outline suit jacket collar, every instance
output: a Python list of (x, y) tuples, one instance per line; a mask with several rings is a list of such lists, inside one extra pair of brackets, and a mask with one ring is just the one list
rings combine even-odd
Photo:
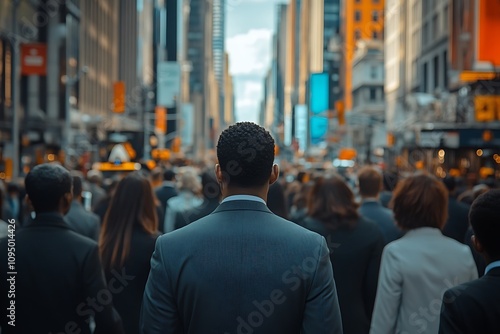
[(440, 229), (431, 227), (422, 227), (414, 229), (413, 229), (406, 232), (405, 237), (418, 237), (425, 236), (423, 237), (434, 236), (442, 236), (442, 233)]
[(73, 200), (71, 203), (71, 208), (76, 208), (80, 209), (80, 208), (84, 209), (82, 204), (78, 201), (77, 200)]
[(381, 206), (381, 204), (380, 200), (369, 198), (371, 199), (366, 199), (362, 200), (361, 205), (362, 206)]
[(56, 212), (51, 212), (47, 213), (40, 213), (36, 215), (36, 217), (32, 223), (28, 226), (26, 226), (32, 228), (39, 227), (56, 227), (61, 228), (70, 229), (64, 220), (64, 218), (60, 213)]
[(492, 269), (486, 274), (484, 275), (488, 277), (490, 276), (495, 277), (500, 277), (500, 267), (496, 267)]
[(228, 211), (257, 211), (264, 212), (272, 214), (268, 207), (262, 203), (256, 201), (240, 200), (233, 201), (225, 202), (218, 206), (214, 213)]

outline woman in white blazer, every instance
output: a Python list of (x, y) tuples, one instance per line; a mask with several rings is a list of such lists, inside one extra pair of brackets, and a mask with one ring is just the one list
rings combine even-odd
[(374, 334), (389, 334), (394, 333), (403, 334), (438, 333), (442, 297), (446, 290), (457, 285), (477, 278), (477, 270), (470, 249), (466, 246), (441, 234), (441, 230), (446, 222), (448, 194), (443, 184), (435, 177), (423, 174), (418, 174), (400, 181), (394, 192), (392, 204), (397, 223), (406, 233), (403, 237), (387, 245), (383, 251), (375, 304), (370, 332)]

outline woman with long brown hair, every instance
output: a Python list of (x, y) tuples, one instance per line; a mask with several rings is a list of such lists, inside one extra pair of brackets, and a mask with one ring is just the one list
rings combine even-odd
[(332, 263), (342, 317), (344, 333), (368, 333), (370, 326), (371, 315), (376, 294), (377, 282), (380, 259), (384, 244), (384, 239), (378, 227), (372, 222), (365, 219), (358, 214), (358, 207), (353, 193), (340, 175), (334, 175), (327, 177), (318, 177), (315, 181), (308, 199), (308, 216), (304, 221), (304, 227), (316, 232), (324, 236), (330, 249), (330, 259)]
[(103, 222), (100, 238), (100, 252), (106, 277), (110, 290), (113, 294), (114, 305), (122, 319), (126, 333), (139, 333), (139, 325), (140, 311), (144, 289), (150, 270), (150, 261), (158, 234), (158, 219), (155, 207), (155, 199), (149, 179), (137, 172), (129, 175), (120, 181), (112, 198)]

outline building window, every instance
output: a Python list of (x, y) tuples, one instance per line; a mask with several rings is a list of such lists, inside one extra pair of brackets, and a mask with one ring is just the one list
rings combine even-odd
[(377, 77), (377, 67), (375, 66), (371, 66), (370, 69), (370, 75), (371, 79), (376, 79)]
[(429, 5), (429, 0), (423, 0), (423, 6), (422, 15), (424, 16), (428, 13), (429, 13), (430, 6)]
[(443, 31), (449, 31), (449, 26), (448, 28), (449, 23), (448, 18), (449, 12), (448, 14), (449, 8), (447, 4), (444, 8), (443, 13)]
[(439, 20), (438, 14), (437, 14), (433, 16), (432, 23), (432, 28), (431, 30), (436, 38), (437, 37), (440, 35), (440, 31)]
[(356, 12), (355, 10), (355, 20), (356, 22), (360, 22), (361, 20), (361, 11), (357, 10)]
[(361, 3), (361, 0), (356, 0), (356, 3), (359, 4)]
[(423, 42), (422, 44), (423, 46), (427, 46), (428, 42), (428, 37), (429, 27), (428, 22), (426, 22), (423, 27), (422, 38)]
[(448, 83), (449, 85), (448, 76), (448, 55), (447, 51), (444, 51), (443, 56), (443, 64), (444, 82), (444, 88), (447, 89), (448, 89)]
[(378, 0), (372, 0), (372, 2), (373, 4), (377, 4), (381, 2)]
[(412, 65), (412, 72), (413, 82), (417, 82), (418, 84), (418, 65), (417, 60), (413, 60)]
[(359, 30), (355, 30), (355, 39), (356, 41), (360, 39), (361, 37), (361, 31)]
[(429, 64), (425, 63), (423, 65), (423, 71), (422, 69), (423, 74), (422, 81), (422, 91), (426, 93), (427, 93), (428, 83), (428, 65)]
[(369, 100), (372, 101), (376, 101), (377, 97), (377, 92), (376, 88), (370, 88), (369, 91)]
[(377, 40), (379, 38), (378, 33), (377, 31), (373, 31), (372, 34), (372, 39)]
[(434, 71), (433, 76), (434, 74), (434, 88), (438, 88), (440, 85), (439, 86), (440, 81), (439, 78), (440, 74), (439, 67), (439, 56), (435, 56), (433, 60)]
[(374, 22), (378, 22), (379, 18), (379, 12), (377, 11), (373, 11), (372, 14), (372, 21)]

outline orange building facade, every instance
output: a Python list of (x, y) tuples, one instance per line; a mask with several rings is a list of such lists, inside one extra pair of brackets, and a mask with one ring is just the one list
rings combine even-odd
[(342, 30), (344, 63), (342, 77), (344, 92), (345, 109), (349, 112), (352, 108), (352, 64), (356, 48), (357, 42), (362, 39), (367, 39), (384, 40), (384, 0), (350, 0), (344, 2), (344, 7), (342, 13)]

